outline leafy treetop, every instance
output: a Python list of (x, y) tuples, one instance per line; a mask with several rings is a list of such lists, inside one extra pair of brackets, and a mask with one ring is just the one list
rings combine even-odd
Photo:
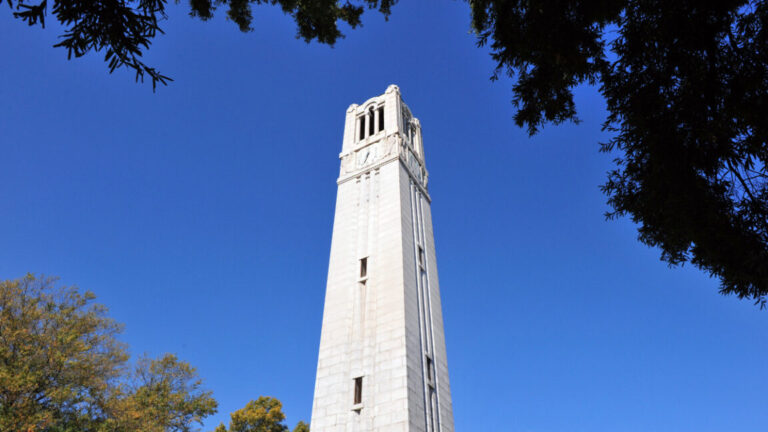
[[(288, 427), (284, 424), (285, 416), (282, 410), (282, 403), (276, 398), (261, 396), (257, 400), (248, 402), (245, 407), (232, 413), (229, 428), (222, 424), (217, 427), (214, 432), (289, 432)], [(299, 422), (293, 432), (309, 432), (309, 426), (302, 422)]]
[(191, 366), (169, 354), (155, 360), (142, 357), (132, 369), (127, 366), (128, 356), (125, 345), (116, 340), (122, 327), (106, 315), (106, 307), (92, 302), (95, 297), (91, 292), (80, 293), (76, 288), (56, 286), (56, 279), (28, 275), (22, 279), (0, 281), (0, 431), (52, 431), (135, 432), (186, 432), (194, 430), (203, 418), (216, 412), (217, 405), (210, 392), (201, 390), (201, 381)]

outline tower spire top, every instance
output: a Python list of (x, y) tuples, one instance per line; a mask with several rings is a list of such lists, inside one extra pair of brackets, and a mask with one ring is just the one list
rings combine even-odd
[(408, 106), (403, 102), (398, 85), (391, 84), (383, 94), (373, 97), (359, 105), (353, 104), (347, 109), (342, 150), (340, 155), (341, 163), (340, 182), (371, 168), (398, 158), (402, 159), (417, 182), (426, 192), (428, 174), (425, 165), (420, 121), (413, 116)]

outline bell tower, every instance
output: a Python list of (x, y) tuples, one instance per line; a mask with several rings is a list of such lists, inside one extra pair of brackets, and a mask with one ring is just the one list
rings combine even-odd
[(351, 104), (346, 114), (335, 215), (311, 422), (310, 427), (315, 432), (454, 432), (453, 418), (431, 215), (420, 123), (403, 101), (398, 86), (390, 85), (384, 94), (370, 99), (361, 105)]

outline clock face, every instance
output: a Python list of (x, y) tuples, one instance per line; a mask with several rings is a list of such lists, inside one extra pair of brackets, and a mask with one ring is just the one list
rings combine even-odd
[(357, 167), (359, 168), (369, 164), (373, 161), (374, 157), (374, 149), (370, 146), (362, 150), (357, 153)]

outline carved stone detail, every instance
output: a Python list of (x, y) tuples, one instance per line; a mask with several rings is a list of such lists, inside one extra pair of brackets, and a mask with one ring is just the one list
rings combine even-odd
[(402, 145), (402, 137), (397, 133), (389, 135), (386, 140), (384, 153), (383, 151), (384, 156), (389, 156), (394, 154), (399, 151), (399, 149)]
[(354, 161), (354, 154), (349, 153), (341, 157), (341, 175), (347, 174), (355, 170)]

